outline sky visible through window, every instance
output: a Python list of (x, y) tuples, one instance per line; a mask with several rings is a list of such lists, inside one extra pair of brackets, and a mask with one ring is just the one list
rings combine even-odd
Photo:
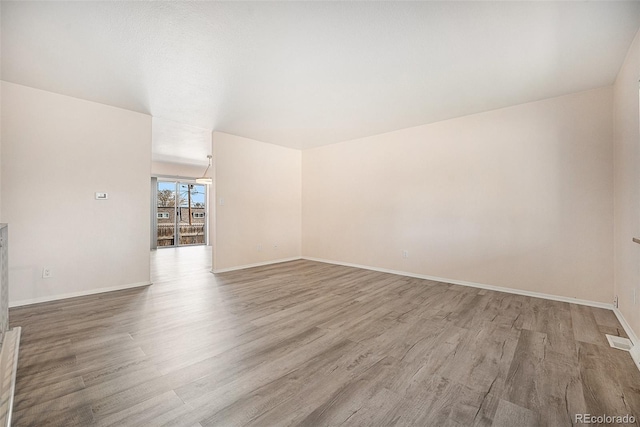
[[(205, 185), (193, 184), (193, 188), (191, 194), (191, 200), (192, 206), (198, 204), (198, 206), (204, 206), (205, 200)], [(158, 193), (166, 190), (170, 191), (174, 193), (176, 189), (176, 182), (165, 182), (159, 181), (157, 185), (157, 189)], [(181, 206), (187, 206), (187, 199), (188, 197), (187, 192), (188, 184), (180, 184), (179, 187)]]

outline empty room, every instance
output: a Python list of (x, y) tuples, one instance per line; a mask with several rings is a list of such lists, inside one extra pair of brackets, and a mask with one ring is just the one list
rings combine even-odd
[(2, 1), (0, 14), (0, 426), (555, 426), (640, 424), (640, 1), (299, 1), (282, 2), (84, 1)]

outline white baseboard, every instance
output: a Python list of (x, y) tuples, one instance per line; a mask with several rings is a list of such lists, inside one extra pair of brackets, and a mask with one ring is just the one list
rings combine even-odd
[(298, 260), (302, 259), (302, 257), (290, 257), (292, 258), (287, 258), (267, 261), (258, 263), (250, 264), (221, 269), (212, 269), (211, 272), (215, 274), (245, 269), (250, 268), (257, 267), (286, 262)]
[(631, 357), (640, 371), (640, 340), (624, 317), (622, 313), (618, 308), (614, 308), (613, 310), (620, 323), (632, 342), (633, 346), (630, 352)]
[(624, 317), (622, 313), (618, 308), (614, 308), (613, 311), (627, 334), (634, 345), (634, 346), (639, 345), (640, 345), (640, 341), (639, 341), (637, 336), (628, 323)]
[(42, 297), (31, 299), (15, 301), (9, 303), (9, 307), (16, 307), (59, 300), (64, 299), (90, 295), (121, 290), (152, 285), (152, 282), (148, 281), (146, 282), (140, 282), (110, 287), (101, 288), (64, 294)]
[(303, 256), (302, 259), (338, 265), (358, 268), (403, 276), (440, 282), (478, 288), (501, 292), (533, 297), (557, 301), (577, 304), (612, 310), (614, 306), (611, 304), (569, 297), (555, 295), (490, 285), (425, 275), (402, 271), (374, 267), (317, 258)]

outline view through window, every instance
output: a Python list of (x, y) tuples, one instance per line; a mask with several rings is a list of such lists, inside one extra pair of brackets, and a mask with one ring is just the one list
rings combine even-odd
[(189, 245), (206, 245), (206, 185), (172, 181), (158, 181), (157, 186), (157, 247), (171, 247)]

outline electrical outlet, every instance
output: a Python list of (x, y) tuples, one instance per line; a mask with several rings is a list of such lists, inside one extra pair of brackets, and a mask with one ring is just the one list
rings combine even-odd
[(614, 298), (613, 304), (614, 308), (618, 308), (618, 298), (617, 294)]
[(263, 246), (260, 244), (259, 243), (256, 247), (257, 251), (260, 252), (263, 250)]
[(402, 257), (406, 259), (407, 258), (409, 257), (409, 253), (408, 250), (403, 250), (402, 253)]
[(44, 267), (42, 271), (42, 278), (50, 278), (53, 276), (52, 271), (50, 268), (46, 267)]

